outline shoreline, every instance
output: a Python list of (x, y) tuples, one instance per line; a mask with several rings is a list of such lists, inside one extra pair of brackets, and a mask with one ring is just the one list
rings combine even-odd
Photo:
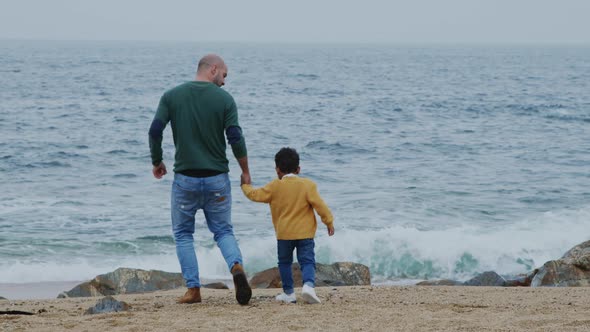
[(47, 282), (17, 283), (0, 283), (0, 296), (10, 300), (40, 300), (55, 299), (61, 292), (66, 291), (85, 281), (51, 281)]
[[(17, 283), (0, 283), (0, 297), (4, 297), (8, 300), (46, 300), (57, 299), (59, 294), (63, 292), (68, 291), (80, 284), (88, 281), (91, 279), (79, 281), (49, 281), (39, 282)], [(422, 279), (398, 279), (394, 280), (385, 280), (371, 281), (371, 285), (366, 285), (372, 287), (412, 287), (423, 281), (429, 281)], [(230, 289), (234, 288), (232, 279), (202, 279), (201, 282), (202, 285), (219, 282), (223, 283)], [(119, 294), (116, 296), (123, 295), (127, 295), (142, 294), (144, 293), (135, 293), (133, 294)], [(184, 286), (176, 289), (185, 289)], [(433, 287), (440, 287), (438, 286), (430, 286)], [(259, 290), (254, 288), (254, 291)], [(460, 287), (460, 285), (454, 287)]]
[[(57, 299), (58, 295), (64, 291), (68, 291), (80, 284), (89, 281), (90, 280), (74, 281), (52, 281), (40, 282), (18, 283), (0, 283), (0, 297), (4, 297), (8, 300), (46, 300)], [(233, 283), (231, 279), (202, 279), (201, 281), (202, 285), (218, 282), (222, 282), (231, 289), (233, 288)], [(183, 289), (184, 287), (178, 288)]]
[(13, 315), (0, 315), (0, 329), (36, 331), (62, 330), (157, 331), (181, 330), (186, 331), (197, 329), (207, 330), (274, 331), (282, 330), (371, 331), (526, 331), (537, 330), (560, 331), (590, 331), (590, 287), (546, 288), (513, 287), (423, 286), (348, 286), (344, 287), (318, 287), (316, 291), (323, 303), (315, 305), (303, 304), (299, 295), (301, 289), (297, 287), (298, 302), (294, 304), (283, 304), (275, 302), (274, 297), (281, 289), (255, 289), (249, 305), (241, 306), (236, 303), (233, 290), (202, 289), (203, 303), (186, 305), (176, 304), (175, 299), (184, 293), (184, 289), (138, 294), (115, 295), (116, 300), (127, 302), (131, 307), (129, 311), (91, 315), (84, 315), (85, 311), (96, 304), (100, 297), (55, 299), (49, 300), (0, 300), (0, 310), (17, 310), (35, 313), (31, 316)]
[[(18, 283), (0, 283), (0, 297), (4, 297), (8, 300), (46, 300), (57, 299), (59, 294), (65, 291), (68, 291), (80, 284), (88, 281), (87, 279), (82, 281), (56, 281), (40, 282)], [(401, 280), (373, 282), (371, 284), (372, 287), (386, 287), (409, 286), (414, 286), (419, 282), (425, 280), (407, 279), (399, 279)], [(218, 282), (224, 283), (229, 289), (233, 289), (233, 283), (231, 279), (205, 279), (201, 281), (202, 285)], [(177, 289), (185, 289), (183, 286)], [(123, 296), (128, 294), (119, 294)]]

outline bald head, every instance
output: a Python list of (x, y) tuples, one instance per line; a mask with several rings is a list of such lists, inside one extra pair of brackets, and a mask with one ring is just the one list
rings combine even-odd
[(211, 82), (221, 87), (224, 85), (225, 78), (227, 75), (227, 67), (221, 57), (215, 54), (208, 54), (201, 58), (198, 64), (196, 81), (206, 81)]
[(201, 72), (210, 68), (213, 66), (225, 66), (223, 59), (219, 56), (215, 54), (209, 54), (202, 57), (199, 62), (197, 72)]

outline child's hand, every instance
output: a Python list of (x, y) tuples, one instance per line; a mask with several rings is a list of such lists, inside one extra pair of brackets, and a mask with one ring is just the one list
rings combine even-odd
[(329, 236), (333, 236), (335, 231), (334, 226), (333, 228), (333, 224), (332, 226), (327, 226)]

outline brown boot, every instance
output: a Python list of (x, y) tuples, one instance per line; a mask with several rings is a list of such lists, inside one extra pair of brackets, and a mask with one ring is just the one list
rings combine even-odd
[(183, 297), (178, 298), (177, 303), (181, 304), (185, 304), (200, 303), (201, 301), (200, 288), (198, 287), (194, 287), (196, 288), (188, 288), (187, 292), (182, 296)]
[(244, 305), (248, 304), (249, 300), (251, 299), (252, 291), (248, 283), (247, 277), (241, 264), (237, 263), (232, 267), (231, 271), (233, 278), (236, 294), (236, 299), (239, 304)]

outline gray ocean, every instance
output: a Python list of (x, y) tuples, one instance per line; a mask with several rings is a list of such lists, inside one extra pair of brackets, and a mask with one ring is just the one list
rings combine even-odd
[[(193, 79), (199, 57), (209, 52), (220, 53), (230, 68), (225, 89), (234, 96), (247, 143), (254, 185), (263, 185), (274, 178), (274, 153), (283, 146), (295, 147), (301, 154), (302, 176), (313, 179), (335, 216), (336, 235), (330, 238), (321, 223), (316, 238), (317, 262), (355, 261), (370, 266), (374, 283), (405, 283), (434, 278), (467, 279), (480, 272), (492, 270), (504, 275), (524, 273), (562, 255), (566, 250), (590, 237), (590, 46), (373, 45), (221, 44), (204, 43), (3, 41), (0, 47), (0, 283), (54, 282), (84, 280), (120, 267), (128, 267), (179, 272), (170, 225), (169, 198), (172, 174), (158, 181), (151, 174), (147, 132), (161, 94), (176, 85)], [(239, 188), (239, 166), (230, 158), (233, 199), (233, 222), (249, 274), (276, 265), (276, 245), (268, 206), (247, 201)], [(229, 274), (199, 211), (196, 240), (202, 278), (227, 278)], [(172, 166), (174, 149), (169, 127), (164, 134), (165, 163)]]

